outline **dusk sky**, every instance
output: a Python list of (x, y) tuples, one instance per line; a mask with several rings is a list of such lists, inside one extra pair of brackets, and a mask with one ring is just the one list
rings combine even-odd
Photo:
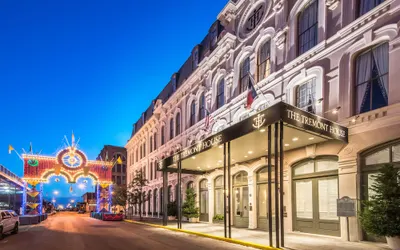
[[(177, 71), (191, 53), (192, 48), (202, 40), (219, 13), (228, 0), (208, 0), (200, 1), (188, 0), (150, 1), (128, 0), (105, 1), (93, 0), (60, 0), (54, 1), (32, 0), (8, 0), (0, 2), (0, 93), (1, 115), (0, 144), (0, 163), (18, 175), (23, 175), (22, 161), (13, 152), (10, 156), (7, 150), (10, 143), (20, 154), (23, 148), (28, 151), (30, 141), (35, 152), (42, 150), (43, 155), (54, 155), (63, 145), (62, 139), (66, 134), (69, 139), (73, 130), (77, 139), (80, 138), (80, 147), (90, 159), (95, 159), (105, 144), (124, 146), (130, 137), (132, 125), (169, 80), (172, 74)], [(56, 188), (63, 194), (68, 195), (69, 185), (47, 184), (44, 192), (49, 192)], [(76, 191), (78, 196), (86, 191)]]

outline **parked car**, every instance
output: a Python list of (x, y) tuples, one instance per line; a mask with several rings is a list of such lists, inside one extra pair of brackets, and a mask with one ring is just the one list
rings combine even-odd
[(83, 214), (87, 212), (84, 210), (80, 210), (79, 209), (78, 214)]
[(0, 239), (2, 239), (4, 234), (6, 233), (10, 233), (10, 232), (14, 234), (18, 233), (19, 226), (20, 222), (19, 221), (19, 217), (16, 213), (15, 211), (9, 210), (0, 210)]

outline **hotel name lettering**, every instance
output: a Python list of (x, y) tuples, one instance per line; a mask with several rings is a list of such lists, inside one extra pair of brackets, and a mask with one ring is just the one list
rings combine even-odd
[(195, 154), (199, 153), (216, 145), (217, 145), (222, 142), (222, 135), (220, 134), (204, 141), (199, 142), (199, 143), (192, 147), (184, 150), (179, 154), (173, 156), (173, 162), (177, 162), (181, 156), (181, 160), (182, 159), (186, 158), (194, 154)]
[(309, 117), (305, 115), (296, 112), (292, 110), (287, 109), (287, 114), (289, 119), (294, 120), (301, 123), (312, 127), (317, 129), (322, 130), (340, 137), (345, 138), (346, 138), (346, 131), (337, 126), (330, 124), (328, 124), (323, 121), (318, 120), (312, 117)]

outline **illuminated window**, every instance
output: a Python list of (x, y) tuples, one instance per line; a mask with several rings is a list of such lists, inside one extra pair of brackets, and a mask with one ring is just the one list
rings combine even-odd
[(264, 43), (260, 49), (258, 55), (258, 80), (260, 81), (268, 77), (270, 73), (271, 62), (270, 61), (270, 41), (268, 41)]
[(225, 103), (224, 89), (225, 89), (224, 79), (223, 79), (218, 83), (217, 90), (217, 109), (223, 106)]
[(311, 0), (305, 7), (298, 16), (298, 55), (300, 55), (312, 48), (317, 44), (318, 38), (318, 0)]
[(250, 59), (248, 56), (242, 63), (240, 71), (240, 80), (239, 87), (240, 93), (242, 93), (247, 90), (249, 82), (250, 64)]

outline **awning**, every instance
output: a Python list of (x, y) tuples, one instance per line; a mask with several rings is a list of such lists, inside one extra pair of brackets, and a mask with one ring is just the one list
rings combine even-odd
[[(283, 122), (284, 128), (284, 151), (291, 150), (309, 145), (323, 142), (329, 140), (336, 140), (348, 143), (348, 129), (336, 123), (316, 115), (307, 112), (283, 102), (280, 102), (247, 118), (207, 138), (192, 145), (169, 157), (159, 161), (158, 166), (158, 171), (176, 172), (176, 164), (180, 159), (182, 162), (182, 173), (193, 174), (200, 174), (223, 166), (223, 143), (231, 142), (232, 153), (231, 165), (248, 160), (267, 155), (267, 143), (268, 138), (267, 127), (279, 122)], [(270, 140), (274, 140), (274, 126), (272, 126)], [(271, 154), (274, 154), (274, 148), (271, 148)]]

